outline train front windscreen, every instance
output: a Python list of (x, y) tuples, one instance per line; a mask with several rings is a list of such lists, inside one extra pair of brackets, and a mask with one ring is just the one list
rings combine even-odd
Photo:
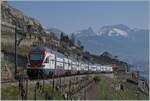
[(44, 57), (44, 54), (41, 52), (32, 52), (30, 55), (30, 63), (32, 66), (35, 65), (41, 65), (43, 61)]
[(30, 58), (31, 56), (31, 60), (42, 60), (43, 58), (43, 54), (41, 53), (31, 53)]

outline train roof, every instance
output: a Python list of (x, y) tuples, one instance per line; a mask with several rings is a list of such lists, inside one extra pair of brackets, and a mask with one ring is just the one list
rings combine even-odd
[(48, 47), (49, 52), (56, 55), (56, 57), (63, 58), (67, 57), (63, 54), (53, 50), (49, 48)]
[(32, 47), (30, 51), (44, 51), (46, 48), (47, 47)]
[(46, 50), (50, 52), (51, 53), (56, 55), (56, 57), (64, 58), (66, 57), (62, 54), (49, 48), (45, 47), (41, 47), (35, 46), (37, 47), (33, 47), (32, 46), (31, 51), (45, 51)]

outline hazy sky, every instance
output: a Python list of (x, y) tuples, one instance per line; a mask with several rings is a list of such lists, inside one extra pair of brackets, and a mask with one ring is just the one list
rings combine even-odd
[(83, 29), (87, 29), (90, 25), (94, 30), (94, 31), (98, 31), (101, 27), (105, 25), (124, 24), (132, 28), (142, 28), (147, 29), (148, 27), (148, 2), (145, 1), (141, 2), (136, 1), (132, 2), (128, 1), (121, 2), (117, 1), (111, 1), (103, 2), (105, 1), (89, 2), (78, 2), (80, 1), (72, 2), (67, 1), (65, 2), (39, 1), (40, 2), (29, 1), (31, 2), (24, 1), (18, 2), (20, 1), (11, 1), (10, 4), (16, 8), (20, 10), (26, 15), (30, 16), (40, 21), (40, 23), (46, 27), (47, 28), (57, 28), (65, 32), (69, 33)]

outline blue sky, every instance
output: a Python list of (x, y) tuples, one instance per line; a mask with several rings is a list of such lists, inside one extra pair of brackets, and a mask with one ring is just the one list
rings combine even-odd
[(32, 1), (20, 1), (22, 2), (16, 1), (11, 1), (10, 4), (16, 8), (20, 10), (26, 15), (30, 16), (40, 21), (40, 23), (46, 27), (46, 28), (50, 28), (52, 27), (57, 28), (67, 33), (69, 33), (90, 27), (91, 27), (95, 30), (93, 31), (98, 31), (101, 27), (105, 25), (124, 24), (132, 28), (140, 28), (147, 29), (148, 27), (148, 2), (144, 1), (139, 1), (141, 2), (135, 1), (126, 1), (122, 2), (116, 1), (111, 1), (103, 2), (105, 1), (85, 2), (71, 2), (67, 1), (61, 2), (62, 1), (57, 2), (43, 1), (36, 2)]

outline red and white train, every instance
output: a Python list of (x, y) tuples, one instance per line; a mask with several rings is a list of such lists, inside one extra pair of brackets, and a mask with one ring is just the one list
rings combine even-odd
[(88, 64), (83, 62), (79, 62), (75, 60), (68, 58), (62, 54), (54, 51), (45, 47), (32, 47), (28, 55), (27, 73), (27, 74), (29, 77), (30, 78), (45, 78), (55, 76), (62, 76), (67, 75), (65, 76), (79, 74), (90, 73), (107, 72), (113, 72), (112, 66), (103, 66), (99, 64), (91, 65)]

